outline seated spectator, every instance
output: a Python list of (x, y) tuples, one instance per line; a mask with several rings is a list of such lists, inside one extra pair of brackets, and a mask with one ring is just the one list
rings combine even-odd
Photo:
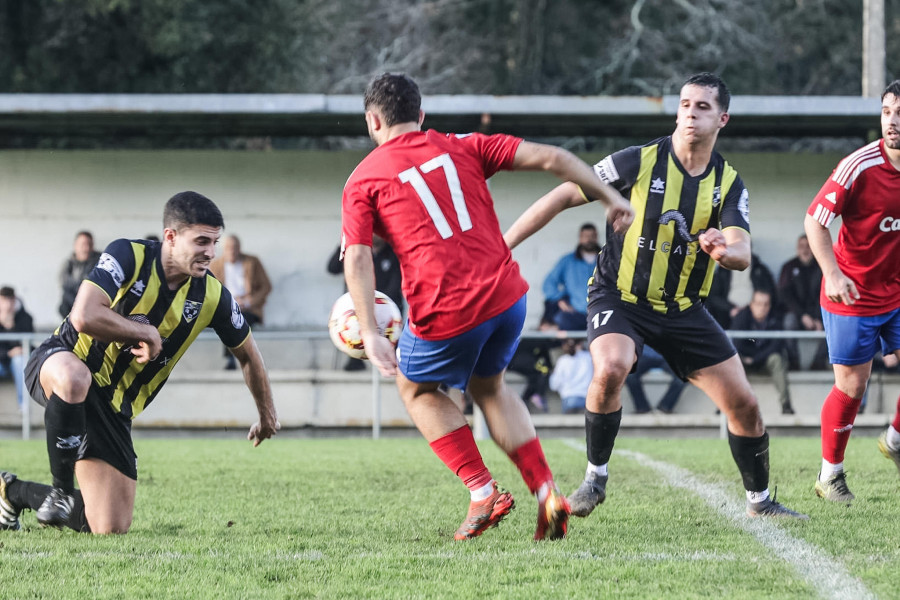
[[(6, 286), (0, 288), (0, 332), (34, 332), (32, 317), (24, 308), (22, 303), (16, 296), (13, 288)], [(24, 366), (26, 358), (22, 345), (18, 342), (4, 341), (0, 343), (0, 377), (11, 377), (15, 384), (19, 411), (23, 409), (25, 399)]]
[(660, 369), (672, 377), (667, 389), (655, 408), (663, 413), (670, 414), (674, 412), (674, 408), (678, 401), (686, 383), (677, 376), (662, 356), (649, 346), (645, 345), (633, 372), (628, 375), (625, 382), (633, 401), (636, 414), (650, 413), (652, 409), (643, 388), (642, 379), (645, 374), (654, 369)]
[[(750, 372), (764, 372), (771, 376), (778, 393), (783, 414), (794, 414), (791, 402), (787, 376), (788, 367), (784, 340), (779, 338), (736, 338), (734, 342), (746, 371)], [(738, 313), (733, 320), (732, 329), (751, 331), (781, 331), (779, 319), (772, 313), (772, 296), (767, 292), (758, 290), (754, 292), (749, 306)]]
[[(824, 331), (819, 300), (822, 277), (822, 273), (814, 257), (805, 234), (797, 239), (797, 255), (783, 265), (778, 282), (779, 297), (784, 311), (783, 328), (787, 330)], [(823, 369), (827, 367), (827, 348), (824, 339), (818, 345), (812, 363), (812, 369)], [(795, 369), (799, 368), (799, 355), (796, 340), (790, 340), (787, 345), (791, 366)]]
[(81, 283), (99, 261), (101, 253), (95, 250), (93, 237), (90, 231), (80, 231), (76, 234), (73, 244), (73, 251), (70, 257), (63, 263), (59, 275), (59, 279), (62, 291), (62, 298), (58, 310), (60, 315), (64, 318), (68, 316)]
[(563, 353), (557, 360), (549, 380), (550, 388), (558, 393), (562, 401), (562, 411), (566, 414), (579, 413), (585, 411), (586, 396), (593, 374), (593, 367), (590, 352), (585, 349), (582, 343), (572, 339), (565, 339), (562, 344)]
[(554, 369), (550, 350), (560, 342), (555, 340), (522, 338), (508, 366), (508, 370), (523, 375), (526, 379), (526, 386), (520, 396), (525, 402), (541, 412), (547, 412), (548, 408), (546, 399), (551, 371)]
[[(263, 323), (263, 308), (272, 287), (266, 272), (259, 259), (255, 256), (242, 253), (240, 241), (236, 235), (229, 235), (224, 238), (222, 255), (218, 256), (210, 263), (209, 270), (229, 291), (234, 299), (239, 305), (246, 321), (251, 326)], [(225, 354), (227, 360), (225, 370), (236, 370), (235, 357), (226, 349)]]
[(735, 315), (750, 303), (753, 292), (759, 290), (769, 293), (774, 302), (772, 307), (777, 306), (776, 284), (772, 273), (756, 254), (752, 254), (750, 267), (742, 271), (734, 271), (717, 266), (715, 272), (709, 293), (704, 303), (710, 313), (724, 329), (734, 328), (731, 322)]
[(596, 227), (590, 223), (585, 223), (580, 229), (578, 243), (574, 252), (564, 255), (546, 277), (542, 287), (545, 298), (545, 320), (552, 320), (561, 330), (586, 330), (587, 314), (587, 284), (593, 272), (600, 249)]
[[(400, 310), (405, 315), (402, 288), (402, 276), (399, 262), (391, 247), (380, 237), (374, 234), (372, 242), (373, 262), (375, 270), (375, 288), (385, 294), (393, 300)], [(343, 273), (343, 263), (341, 259), (341, 248), (339, 244), (330, 258), (326, 270), (331, 274), (337, 275)], [(346, 363), (343, 370), (350, 371), (364, 370), (365, 366), (365, 361), (350, 357)]]

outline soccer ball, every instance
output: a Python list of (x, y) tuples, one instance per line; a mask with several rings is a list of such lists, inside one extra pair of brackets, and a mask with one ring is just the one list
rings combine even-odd
[[(334, 303), (330, 316), (328, 326), (331, 339), (337, 349), (354, 358), (363, 359), (367, 358), (364, 349), (358, 320), (349, 291), (340, 297)], [(401, 313), (396, 304), (386, 295), (379, 291), (375, 291), (375, 318), (379, 333), (388, 339), (392, 344), (396, 346), (402, 328)]]

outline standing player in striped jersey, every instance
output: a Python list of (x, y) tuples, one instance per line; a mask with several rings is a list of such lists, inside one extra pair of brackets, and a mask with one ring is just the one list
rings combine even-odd
[[(45, 407), (45, 424), (53, 486), (18, 480), (12, 473), (0, 472), (0, 529), (19, 529), (19, 513), (26, 508), (35, 509), (38, 523), (95, 533), (126, 533), (132, 521), (137, 480), (137, 459), (131, 437), (131, 421), (156, 397), (176, 363), (201, 331), (211, 326), (240, 362), (246, 382), (254, 398), (260, 419), (250, 429), (248, 437), (256, 445), (275, 434), (279, 427), (264, 363), (239, 307), (226, 288), (207, 271), (224, 226), (222, 215), (212, 200), (194, 192), (182, 192), (166, 202), (163, 218), (164, 230), (162, 242), (120, 239), (112, 242), (79, 289), (72, 310), (54, 334), (33, 353), (26, 368), (26, 382), (33, 398)], [(81, 489), (73, 487), (76, 474)]]
[[(346, 282), (358, 314), (367, 355), (384, 376), (396, 375), (399, 393), (412, 419), (435, 453), (469, 487), (471, 500), (468, 515), (454, 536), (459, 540), (474, 538), (498, 523), (514, 506), (510, 493), (500, 491), (483, 461), (463, 413), (442, 390), (442, 385), (468, 390), (484, 413), (492, 437), (517, 466), (530, 491), (538, 497), (539, 509), (535, 540), (564, 537), (569, 513), (568, 501), (558, 492), (525, 405), (504, 383), (504, 373), (516, 349), (525, 314), (525, 294), (528, 287), (503, 239), (486, 180), (499, 170), (545, 170), (578, 183), (607, 207), (609, 222), (631, 223), (632, 210), (619, 194), (598, 179), (589, 166), (565, 150), (504, 135), (456, 135), (420, 130), (424, 118), (418, 86), (406, 75), (384, 74), (368, 85), (364, 101), (367, 129), (377, 147), (357, 166), (345, 185), (342, 203), (342, 237)], [(378, 334), (373, 315), (374, 271), (371, 248), (373, 232), (387, 241), (400, 261), (409, 316), (395, 353), (389, 342)]]
[[(622, 416), (620, 391), (647, 343), (662, 355), (677, 375), (705, 391), (727, 418), (730, 449), (744, 481), (748, 515), (806, 518), (776, 502), (769, 494), (769, 443), (757, 403), (733, 344), (701, 303), (709, 291), (716, 263), (726, 269), (746, 270), (751, 260), (748, 193), (739, 175), (714, 149), (719, 131), (728, 123), (730, 95), (723, 81), (714, 74), (704, 73), (690, 77), (681, 89), (676, 128), (672, 135), (616, 152), (594, 166), (599, 176), (629, 198), (635, 212), (635, 221), (623, 236), (609, 229), (589, 286), (588, 335), (595, 373), (588, 391), (585, 419), (588, 466), (583, 484), (569, 497), (573, 515), (585, 517), (605, 499), (609, 461)], [(541, 198), (514, 223), (504, 237), (513, 248), (564, 209), (585, 204), (584, 192), (568, 182)]]
[[(842, 160), (816, 196), (805, 217), (805, 228), (810, 245), (823, 274), (820, 299), (829, 355), (835, 374), (835, 385), (825, 400), (821, 413), (822, 467), (814, 487), (818, 496), (835, 502), (849, 502), (855, 497), (848, 488), (843, 467), (844, 453), (871, 371), (874, 356), (879, 349), (885, 354), (893, 353), (900, 358), (900, 247), (900, 79), (887, 86), (882, 95), (881, 124), (883, 138), (858, 149)], [(899, 399), (893, 422), (879, 438), (878, 445), (882, 453), (900, 467), (900, 403)], [(829, 226), (838, 214), (842, 219), (837, 242), (833, 245)]]

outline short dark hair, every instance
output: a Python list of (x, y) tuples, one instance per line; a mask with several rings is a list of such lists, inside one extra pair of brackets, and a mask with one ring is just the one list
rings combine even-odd
[(900, 98), (900, 80), (895, 80), (888, 84), (884, 90), (881, 97), (882, 101), (884, 100), (885, 96), (889, 93), (893, 95), (897, 98)]
[(15, 293), (14, 289), (10, 286), (2, 286), (0, 289), (0, 297), (15, 298)]
[(579, 231), (581, 232), (586, 230), (590, 230), (595, 231), (597, 230), (596, 226), (593, 223), (587, 222), (581, 226)]
[(76, 241), (79, 237), (84, 236), (88, 238), (92, 243), (93, 241), (93, 236), (91, 232), (87, 230), (82, 230), (77, 232), (74, 238)]
[(404, 74), (384, 73), (373, 80), (367, 87), (364, 98), (364, 107), (367, 111), (374, 107), (378, 108), (386, 126), (390, 127), (398, 123), (418, 122), (421, 105), (421, 96), (418, 86), (411, 78)]
[(731, 95), (726, 84), (719, 76), (709, 72), (702, 72), (691, 76), (686, 80), (682, 86), (691, 85), (706, 87), (716, 88), (718, 103), (723, 113), (729, 110)]
[(224, 228), (224, 219), (218, 207), (208, 198), (198, 193), (191, 191), (185, 191), (175, 195), (168, 200), (164, 208), (163, 221), (163, 227), (176, 230), (184, 226), (202, 225)]

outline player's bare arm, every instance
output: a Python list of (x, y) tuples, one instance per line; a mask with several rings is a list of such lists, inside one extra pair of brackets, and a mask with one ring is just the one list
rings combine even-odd
[(737, 270), (742, 271), (750, 265), (751, 255), (751, 247), (749, 233), (742, 229), (735, 227), (729, 227), (723, 231), (713, 228), (708, 229), (699, 235), (698, 239), (701, 249), (708, 254), (721, 266), (730, 270)]
[(833, 247), (833, 241), (830, 231), (808, 213), (804, 220), (804, 227), (810, 247), (815, 258), (822, 271), (824, 283), (824, 291), (830, 301), (853, 305), (860, 296), (854, 282), (843, 273), (839, 267), (836, 260)]
[(98, 340), (105, 342), (121, 342), (135, 345), (131, 351), (137, 358), (138, 363), (146, 363), (156, 358), (162, 350), (162, 342), (158, 330), (153, 326), (125, 318), (111, 309), (110, 299), (103, 290), (88, 280), (81, 284), (69, 317), (71, 324), (78, 332), (87, 334)]
[(558, 186), (534, 202), (513, 224), (504, 235), (504, 239), (510, 249), (513, 249), (523, 241), (541, 229), (563, 210), (584, 204), (588, 202), (575, 183), (567, 182)]
[(254, 339), (251, 334), (240, 347), (232, 348), (231, 351), (240, 363), (245, 381), (254, 399), (260, 419), (251, 426), (247, 439), (253, 441), (254, 447), (259, 445), (263, 440), (273, 437), (280, 428), (274, 403), (270, 383), (262, 356)]
[(352, 244), (345, 249), (344, 262), (344, 272), (348, 290), (351, 296), (360, 326), (360, 330), (367, 357), (383, 376), (394, 376), (398, 373), (395, 351), (391, 342), (379, 334), (374, 313), (374, 268), (371, 247), (361, 244)]
[(513, 166), (514, 170), (542, 170), (550, 172), (565, 181), (572, 182), (581, 188), (583, 195), (592, 200), (599, 200), (607, 210), (607, 221), (611, 223), (617, 232), (622, 233), (629, 227), (635, 215), (631, 206), (616, 189), (599, 179), (592, 167), (567, 150), (554, 146), (523, 141), (518, 147), (515, 156)]

